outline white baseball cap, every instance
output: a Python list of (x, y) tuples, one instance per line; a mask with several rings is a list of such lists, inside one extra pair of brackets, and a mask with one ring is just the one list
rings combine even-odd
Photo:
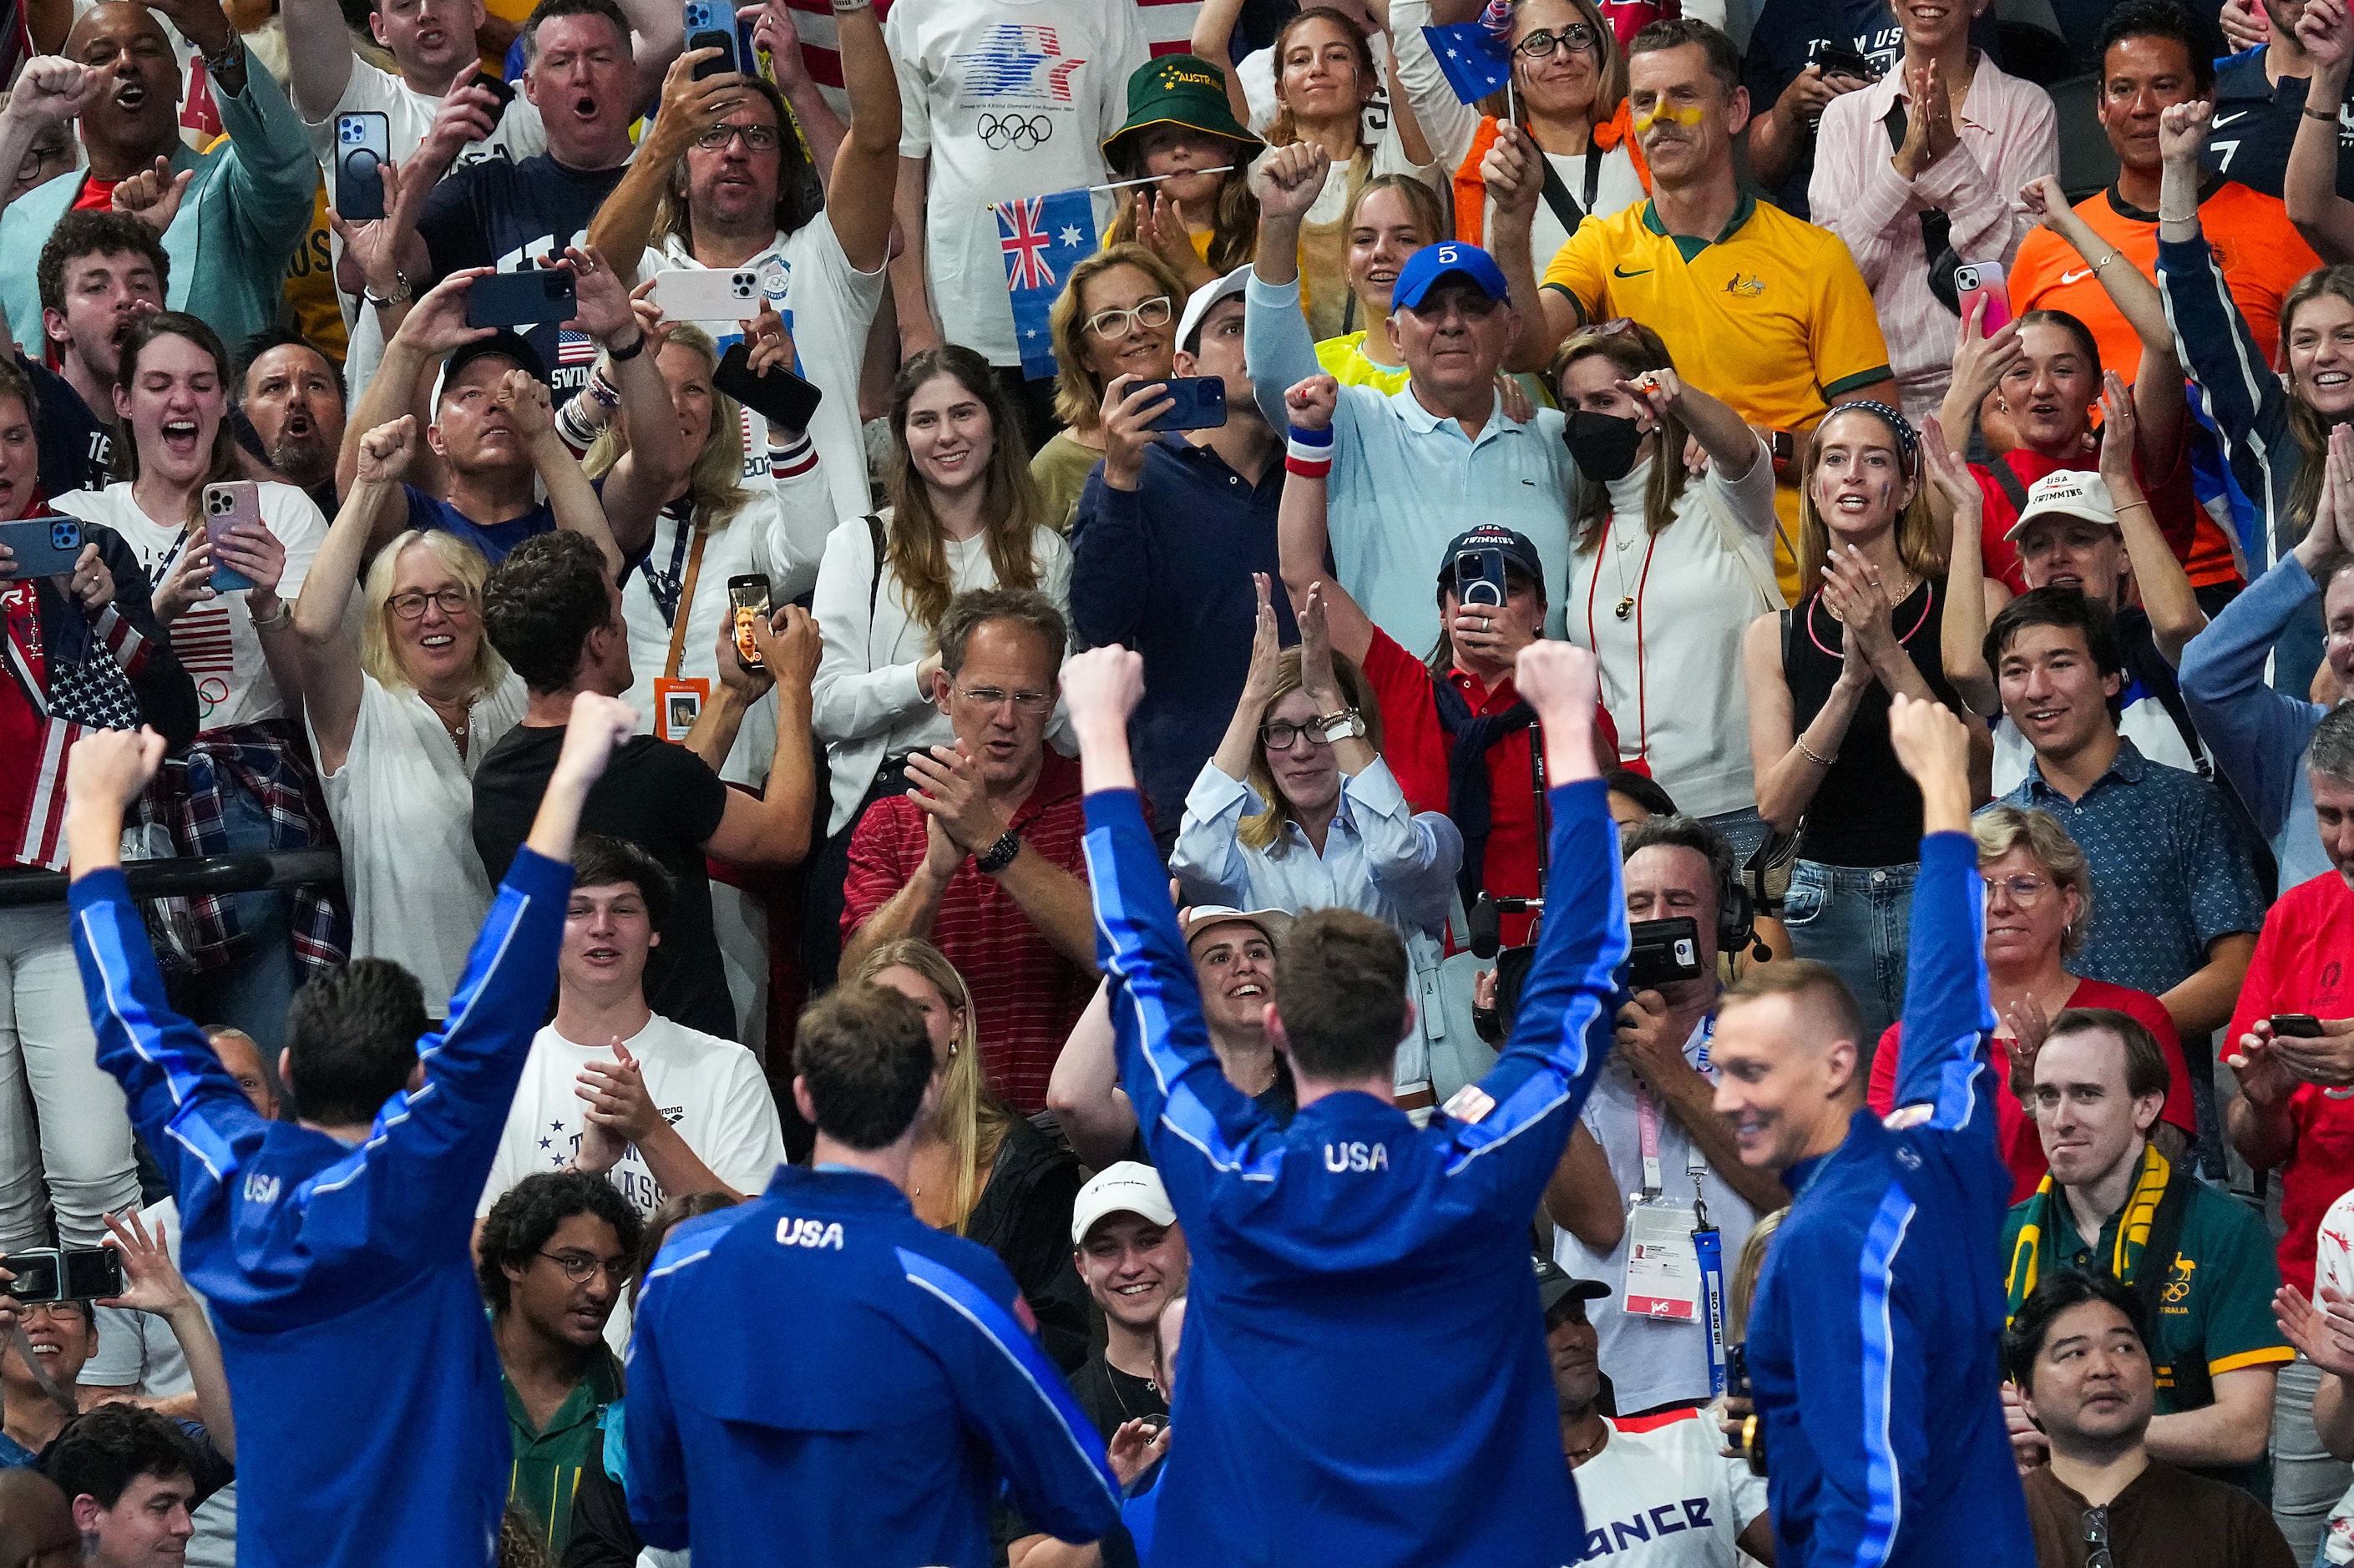
[(1152, 1167), (1137, 1161), (1124, 1160), (1105, 1168), (1081, 1189), (1075, 1202), (1072, 1234), (1074, 1245), (1083, 1245), (1087, 1234), (1102, 1220), (1115, 1213), (1133, 1213), (1162, 1227), (1176, 1223), (1161, 1179)]
[(2032, 520), (2044, 516), (2070, 514), (2110, 527), (2118, 526), (2115, 507), (2106, 483), (2096, 471), (2055, 470), (2028, 487), (2026, 503), (2004, 537), (2014, 541)]
[(1193, 339), (1209, 310), (1223, 300), (1243, 294), (1252, 271), (1252, 264), (1246, 262), (1226, 274), (1196, 289), (1186, 301), (1173, 342), (1174, 345), (1189, 353), (1197, 353), (1199, 345)]

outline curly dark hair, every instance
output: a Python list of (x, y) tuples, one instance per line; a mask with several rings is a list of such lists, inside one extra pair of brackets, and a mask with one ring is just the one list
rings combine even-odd
[(482, 594), (482, 621), (493, 647), (535, 694), (554, 693), (570, 684), (578, 675), (588, 634), (614, 623), (605, 557), (597, 546), (581, 535), (558, 530), (525, 540), (491, 572)]
[(170, 258), (154, 228), (133, 214), (110, 211), (73, 211), (59, 218), (41, 249), (36, 266), (37, 294), (43, 309), (65, 309), (64, 275), (68, 263), (88, 256), (135, 253), (150, 262), (156, 271), (158, 290), (168, 294)]
[(197, 1457), (193, 1443), (177, 1425), (153, 1411), (127, 1404), (107, 1404), (69, 1421), (48, 1452), (43, 1468), (69, 1499), (89, 1495), (103, 1509), (112, 1510), (131, 1483), (143, 1476), (168, 1478), (196, 1474)]
[(379, 959), (359, 959), (331, 973), (311, 980), (297, 992), (289, 1009), (287, 1045), (292, 1092), (302, 1118), (330, 1125), (370, 1124), (384, 1103), (405, 1086), (418, 1062), (417, 1042), (430, 1026), (419, 980), (398, 963)]
[(478, 1246), (477, 1278), (483, 1297), (495, 1313), (504, 1313), (510, 1304), (510, 1284), (504, 1271), (504, 1265), (525, 1269), (566, 1219), (586, 1213), (605, 1220), (614, 1229), (622, 1251), (634, 1259), (642, 1241), (642, 1222), (634, 1206), (602, 1177), (567, 1170), (530, 1175), (499, 1198), (483, 1221)]

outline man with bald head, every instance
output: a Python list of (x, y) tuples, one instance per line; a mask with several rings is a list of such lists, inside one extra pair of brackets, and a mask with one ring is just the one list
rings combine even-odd
[(80, 1568), (81, 1541), (66, 1498), (57, 1485), (37, 1470), (0, 1470), (0, 1568)]
[[(108, 207), (117, 185), (165, 161), (180, 190), (146, 208), (173, 262), (165, 305), (201, 316), (234, 344), (273, 321), (287, 261), (309, 227), (318, 172), (302, 129), (280, 86), (264, 69), (249, 68), (244, 46), (215, 0), (162, 0), (154, 7), (111, 0), (78, 18), (59, 55), (29, 61), (15, 91), (32, 100), (13, 125), (28, 136), (49, 125), (78, 119), (89, 163), (27, 191), (0, 216), (0, 304), (28, 351), (39, 352), (42, 318), (35, 267), (44, 240), (69, 210)], [(180, 71), (174, 48), (157, 14), (169, 18), (201, 53), (228, 137), (200, 154), (179, 136)], [(9, 154), (8, 138), (0, 136), (0, 157)]]

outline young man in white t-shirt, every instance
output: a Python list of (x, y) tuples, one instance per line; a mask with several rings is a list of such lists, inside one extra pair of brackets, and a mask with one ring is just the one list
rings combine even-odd
[[(794, 93), (794, 82), (721, 75), (696, 81), (690, 73), (707, 54), (682, 58), (664, 84), (663, 101), (627, 174), (604, 202), (590, 228), (590, 244), (621, 274), (644, 281), (670, 270), (748, 270), (758, 275), (756, 292), (722, 315), (697, 319), (723, 353), (738, 342), (763, 298), (778, 311), (794, 349), (793, 369), (823, 393), (807, 427), (832, 485), (832, 508), (787, 514), (800, 581), (771, 585), (779, 600), (809, 590), (832, 524), (873, 511), (859, 418), (859, 380), (885, 284), (900, 131), (899, 89), (874, 10), (863, 5), (836, 13), (837, 46), (851, 117), (846, 130), (819, 97)], [(756, 484), (770, 469), (766, 419), (747, 408), (745, 481)], [(797, 118), (826, 177), (822, 211), (809, 202), (806, 162), (794, 129)], [(782, 72), (800, 52), (788, 48), (774, 56)]]
[(1734, 1568), (1743, 1552), (1770, 1562), (1773, 1550), (1765, 1480), (1750, 1472), (1744, 1460), (1721, 1457), (1718, 1428), (1697, 1409), (1623, 1420), (1604, 1415), (1598, 1406), (1603, 1381), (1586, 1302), (1610, 1295), (1608, 1285), (1573, 1277), (1548, 1260), (1536, 1266), (1565, 1457), (1573, 1470), (1587, 1535), (1577, 1562), (1604, 1559), (1633, 1568)]
[(583, 835), (574, 853), (575, 877), (558, 961), (559, 991), (557, 1020), (535, 1036), (477, 1213), (485, 1216), (499, 1196), (531, 1173), (568, 1169), (603, 1174), (646, 1217), (668, 1196), (724, 1190), (756, 1195), (786, 1156), (778, 1111), (758, 1060), (741, 1044), (686, 1028), (651, 1012), (642, 987), (647, 960), (670, 907), (671, 882), (662, 865), (633, 844), (597, 835)]

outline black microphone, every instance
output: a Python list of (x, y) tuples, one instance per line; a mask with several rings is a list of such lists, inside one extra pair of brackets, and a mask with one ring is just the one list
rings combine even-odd
[(1487, 892), (1482, 890), (1467, 914), (1470, 951), (1482, 961), (1494, 959), (1500, 948), (1500, 926), (1497, 903)]

